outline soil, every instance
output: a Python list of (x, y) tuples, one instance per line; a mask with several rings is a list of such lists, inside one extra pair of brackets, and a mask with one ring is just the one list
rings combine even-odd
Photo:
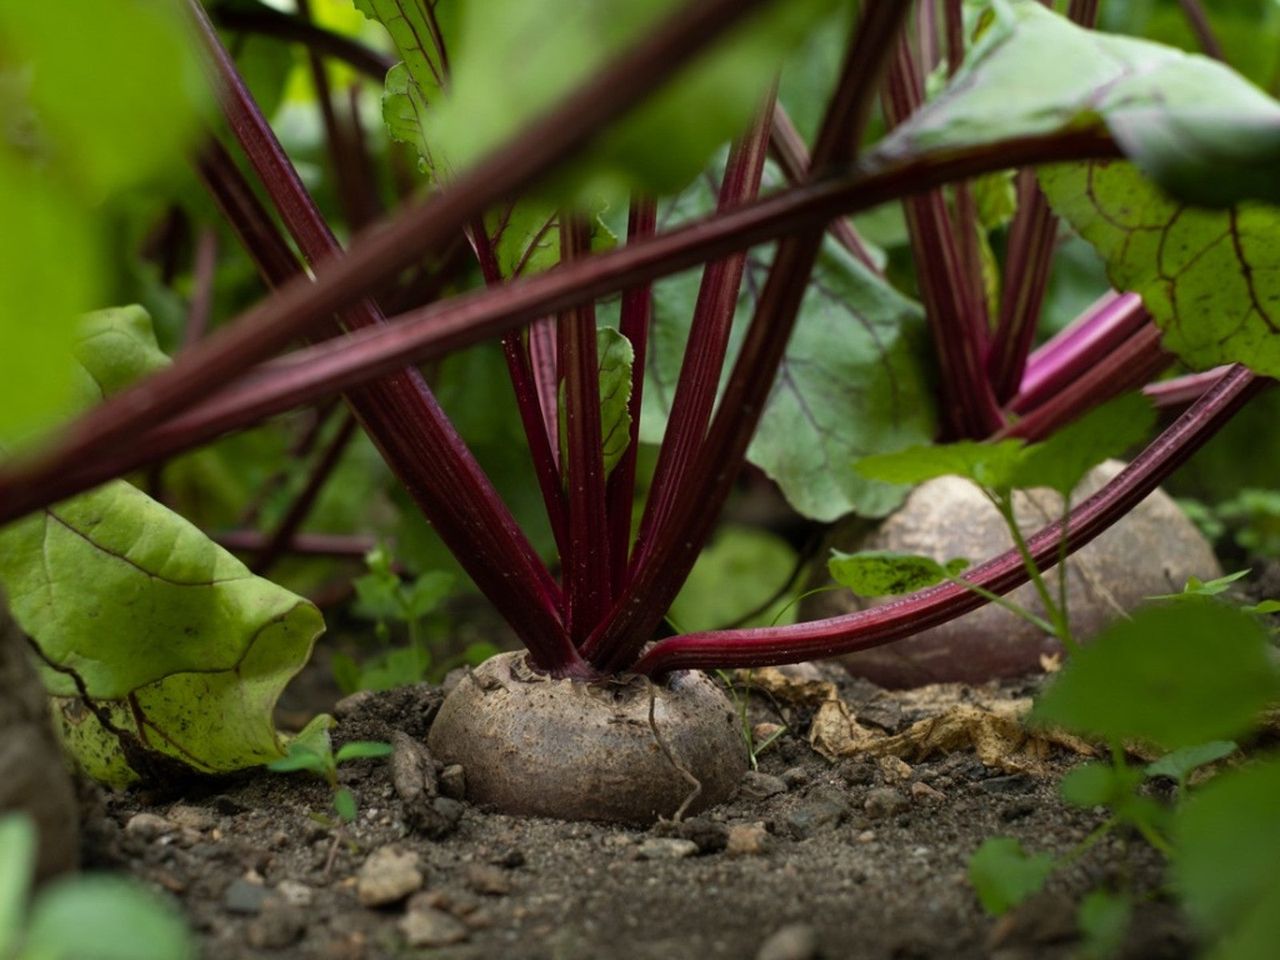
[[(1194, 949), (1176, 908), (1161, 897), (1162, 865), (1150, 848), (1123, 836), (1106, 838), (1053, 877), (1046, 891), (1000, 921), (984, 916), (966, 876), (967, 858), (990, 835), (1016, 836), (1028, 850), (1065, 854), (1102, 822), (1102, 812), (1067, 808), (1056, 796), (1057, 779), (1081, 757), (1055, 746), (1034, 775), (982, 764), (971, 749), (943, 753), (917, 763), (859, 755), (832, 762), (815, 752), (806, 738), (814, 707), (751, 695), (748, 723), (784, 723), (788, 730), (766, 748), (734, 799), (691, 820), (644, 828), (493, 815), (457, 801), (456, 771), (446, 771), (438, 786), (406, 783), (443, 694), (438, 687), (422, 685), (343, 701), (334, 740), (397, 740), (397, 757), (344, 765), (339, 779), (359, 797), (359, 816), (349, 828), (332, 828), (330, 788), (315, 777), (261, 773), (171, 796), (130, 793), (108, 796), (90, 822), (86, 854), (91, 866), (129, 871), (178, 902), (198, 935), (206, 960), (380, 960), (386, 958), (609, 960), (744, 958), (1065, 958), (1078, 954), (1074, 912), (1083, 893), (1100, 885), (1126, 885), (1142, 900), (1123, 956), (1138, 958), (1186, 957)], [(862, 722), (896, 734), (921, 717), (921, 697), (903, 698), (832, 670), (842, 700)], [(1038, 681), (1008, 681), (960, 691), (960, 699), (1031, 696)]]

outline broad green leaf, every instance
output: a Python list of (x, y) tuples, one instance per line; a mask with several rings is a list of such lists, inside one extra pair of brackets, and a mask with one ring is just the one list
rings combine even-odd
[(862, 597), (894, 596), (913, 592), (959, 575), (970, 565), (967, 559), (954, 559), (944, 564), (925, 556), (887, 551), (866, 551), (854, 554), (833, 550), (828, 563), (828, 570), (834, 580)]
[[(1267, 375), (1280, 374), (1280, 337), (1274, 336), (1280, 314), (1280, 211), (1262, 204), (1244, 204), (1224, 211), (1195, 208), (1169, 198), (1128, 163), (1113, 162), (1047, 168), (1041, 172), (1041, 184), (1056, 210), (1097, 249), (1116, 288), (1141, 294), (1146, 308), (1164, 333), (1163, 346), (1195, 368), (1238, 362)], [(1227, 174), (1217, 171), (1207, 180), (1231, 180)]]
[(0, 956), (8, 957), (16, 947), (25, 919), (28, 895), (34, 878), (37, 837), (34, 823), (24, 814), (6, 814), (0, 820)]
[[(631, 420), (630, 409), (634, 348), (628, 339), (613, 327), (602, 327), (597, 328), (597, 360), (600, 400), (600, 421), (604, 469), (607, 476), (621, 459), (630, 443)], [(561, 464), (568, 464), (566, 413), (562, 382), (560, 392), (560, 428)]]
[[(862, 476), (847, 468), (855, 458), (931, 440), (936, 423), (922, 311), (828, 238), (823, 246), (759, 428), (749, 448), (747, 458), (777, 482), (792, 508), (811, 518), (827, 522), (854, 511), (864, 516), (884, 516), (903, 502), (904, 489)], [(701, 271), (688, 271), (656, 284), (641, 436), (646, 443), (660, 441), (673, 398), (698, 293)], [(755, 297), (767, 277), (770, 253), (755, 249), (748, 254), (724, 376), (728, 373), (755, 307)], [(663, 228), (713, 210), (716, 190), (701, 179), (663, 209)]]
[[(183, 163), (186, 146), (197, 132), (206, 94), (199, 59), (177, 3), (109, 0), (65, 0), (61, 3), (0, 3), (0, 42), (10, 63), (30, 64), (29, 98), (51, 154), (95, 200), (146, 179), (170, 165)], [(76, 269), (63, 258), (64, 268)]]
[(1022, 489), (1047, 487), (1068, 498), (1088, 471), (1110, 457), (1116, 457), (1145, 440), (1155, 423), (1155, 409), (1141, 394), (1134, 393), (1099, 406), (1059, 431), (1046, 441), (1028, 446), (1022, 453), (1011, 478), (1013, 486)]
[(1033, 721), (1114, 740), (1140, 739), (1171, 749), (1239, 736), (1254, 725), (1258, 712), (1280, 694), (1280, 676), (1270, 658), (1268, 634), (1253, 617), (1217, 601), (1206, 600), (1140, 608), (1128, 619), (1118, 621), (1072, 657), (1032, 711)]
[(1239, 748), (1234, 741), (1219, 740), (1185, 747), (1171, 752), (1147, 765), (1144, 772), (1147, 777), (1166, 777), (1174, 780), (1181, 784), (1198, 768), (1229, 756)]
[(1246, 197), (1280, 198), (1280, 187), (1272, 172), (1280, 153), (1280, 104), (1220, 63), (1145, 41), (1082, 29), (1033, 0), (991, 0), (994, 22), (981, 36), (945, 90), (879, 145), (871, 162), (989, 143), (1004, 139), (1092, 129), (1108, 131), (1147, 175), (1189, 200), (1222, 205)]
[(62, 880), (42, 893), (33, 906), (25, 949), (30, 956), (84, 960), (193, 960), (197, 955), (193, 941), (179, 912), (145, 888), (120, 877), (101, 875), (85, 875)]
[(854, 469), (864, 476), (889, 483), (915, 485), (941, 476), (961, 476), (989, 489), (1006, 490), (1011, 487), (1025, 447), (1021, 440), (1005, 440), (997, 442), (962, 441), (954, 443), (911, 447), (903, 450), (863, 458), (854, 463)]
[(1280, 873), (1275, 867), (1280, 861), (1280, 817), (1276, 817), (1280, 793), (1280, 762), (1273, 758), (1223, 775), (1196, 791), (1176, 813), (1174, 837), (1177, 856), (1173, 865), (1174, 879), (1188, 914), (1214, 945), (1207, 955), (1215, 960), (1263, 960), (1274, 955), (1276, 942), (1280, 941)]
[(1077, 914), (1077, 924), (1083, 939), (1077, 957), (1081, 960), (1108, 960), (1118, 954), (1128, 931), (1132, 915), (1132, 906), (1126, 897), (1099, 889), (1087, 894), (1081, 902)]
[[(16, 619), (41, 648), (46, 686), (56, 697), (76, 699), (79, 687), (121, 727), (152, 749), (204, 772), (224, 772), (267, 762), (283, 753), (270, 715), (285, 684), (304, 665), (324, 622), (312, 604), (250, 573), (245, 566), (180, 517), (126, 483), (119, 481), (19, 521), (0, 531), (0, 574)], [(63, 713), (70, 740), (88, 749), (96, 740), (105, 746), (94, 768), (108, 770), (112, 741), (93, 716)]]
[[(448, 85), (441, 91), (440, 60), (431, 45), (426, 0), (360, 0), (361, 9), (387, 24), (406, 64), (389, 79), (386, 115), (396, 137), (418, 140), (436, 177), (467, 167), (544, 111), (679, 6), (674, 0), (608, 0), (589, 4), (568, 0), (532, 4), (518, 0), (490, 0), (484, 3), (430, 5), (441, 18), (449, 69)], [(680, 188), (699, 171), (715, 148), (744, 128), (784, 58), (838, 4), (837, 0), (793, 0), (774, 4), (755, 16), (616, 127), (602, 134), (579, 166), (578, 176), (559, 179), (561, 195), (574, 183), (574, 197), (590, 196), (601, 189), (643, 187), (656, 195)]]
[(1004, 837), (994, 837), (986, 840), (970, 858), (968, 872), (969, 878), (985, 911), (993, 916), (1001, 915), (1039, 891), (1054, 868), (1053, 858), (1047, 854), (1027, 854), (1016, 839)]
[[(795, 552), (786, 541), (766, 531), (749, 527), (731, 525), (722, 528), (700, 556), (670, 611), (671, 619), (683, 631), (711, 630), (724, 627), (759, 609), (770, 598), (786, 587), (794, 572), (797, 560)], [(794, 620), (795, 609), (788, 594), (743, 624), (747, 626), (770, 625), (782, 612), (784, 623)]]
[(66, 361), (72, 350), (79, 315), (90, 308), (105, 275), (96, 233), (74, 201), (46, 173), (19, 166), (0, 148), (0, 207), (5, 213), (0, 238), (0, 343), (0, 442), (13, 444), (47, 427), (72, 404), (76, 392), (74, 367)]
[(138, 304), (94, 312), (81, 319), (72, 353), (79, 366), (92, 382), (92, 389), (84, 398), (86, 403), (95, 402), (120, 390), (136, 379), (164, 368), (170, 364), (169, 357), (160, 350), (149, 315)]

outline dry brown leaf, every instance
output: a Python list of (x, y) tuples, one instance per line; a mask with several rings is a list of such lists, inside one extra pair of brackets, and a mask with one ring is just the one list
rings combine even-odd
[(834, 696), (820, 705), (813, 719), (809, 734), (809, 743), (814, 750), (831, 761), (868, 750), (876, 741), (884, 738), (883, 734), (874, 732), (860, 725), (847, 705)]
[(761, 690), (784, 702), (796, 705), (816, 706), (839, 697), (836, 684), (802, 671), (773, 667), (765, 667), (746, 670), (735, 670), (732, 674), (734, 683)]

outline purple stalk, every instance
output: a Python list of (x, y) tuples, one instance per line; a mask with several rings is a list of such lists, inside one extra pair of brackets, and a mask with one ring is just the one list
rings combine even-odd
[[(704, 440), (716, 397), (735, 315), (746, 262), (745, 251), (707, 265), (703, 273), (677, 385), (637, 539), (633, 564), (644, 564), (655, 537), (667, 521), (676, 500), (681, 496), (680, 487)], [(768, 147), (773, 94), (745, 137), (734, 145), (728, 160), (718, 199), (717, 212), (730, 210), (758, 196)]]
[[(374, 537), (336, 534), (320, 534), (298, 533), (282, 546), (284, 552), (298, 555), (361, 559), (378, 544)], [(258, 553), (268, 544), (268, 536), (256, 530), (235, 530), (216, 535), (212, 538), (224, 548), (233, 552), (246, 553)]]
[(218, 259), (218, 234), (211, 228), (205, 228), (198, 231), (192, 272), (193, 276), (193, 289), (183, 336), (183, 349), (187, 348), (203, 339), (208, 330), (212, 314), (214, 289)]
[[(997, 402), (1006, 403), (1018, 392), (1034, 340), (1050, 277), (1058, 224), (1032, 170), (1021, 170), (1017, 179), (1017, 210), (1009, 231), (1008, 252), (996, 330), (986, 360), (988, 373)], [(1077, 23), (1091, 28), (1096, 20), (1096, 3), (1074, 0), (1067, 14)]]
[(1224, 365), (1204, 372), (1185, 375), (1149, 384), (1143, 388), (1144, 395), (1148, 397), (1157, 409), (1183, 408), (1199, 400), (1207, 391), (1213, 387), (1230, 368)]
[[(818, 227), (789, 236), (780, 243), (754, 315), (708, 434), (649, 553), (633, 567), (632, 575), (609, 620), (583, 646), (583, 655), (600, 669), (614, 672), (628, 667), (652, 637), (711, 533), (720, 510), (743, 463), (745, 454), (770, 392), (821, 245), (824, 228)], [(859, 24), (821, 128), (813, 157), (813, 169), (818, 172), (853, 160), (870, 115), (874, 92), (887, 56), (908, 12), (908, 5), (883, 1), (863, 6)]]
[(1023, 414), (1049, 401), (1085, 373), (1102, 357), (1117, 349), (1151, 321), (1139, 295), (1108, 293), (1068, 326), (1031, 355), (1018, 393), (1009, 404), (1011, 410)]
[[(600, 388), (595, 307), (589, 302), (560, 314), (557, 324), (559, 354), (564, 376), (565, 440), (568, 462), (564, 467), (568, 488), (568, 552), (562, 559), (566, 617), (571, 638), (579, 646), (608, 613), (612, 597), (613, 580), (609, 570), (610, 550), (602, 440)], [(571, 263), (589, 253), (591, 228), (579, 218), (565, 214), (561, 219), (561, 261)]]
[[(770, 140), (770, 152), (790, 184), (803, 184), (810, 179), (810, 159), (808, 147), (780, 101), (775, 102)], [(875, 262), (866, 245), (849, 218), (840, 217), (833, 220), (829, 226), (830, 233), (846, 250), (874, 274), (881, 276), (882, 272)]]
[(25, 460), (25, 468), (60, 472), (74, 469), (88, 456), (109, 456), (114, 448), (136, 438), (139, 432), (194, 404), (264, 358), (278, 352), (294, 339), (325, 324), (329, 314), (372, 292), (424, 255), (440, 249), (500, 198), (520, 194), (571, 157), (578, 156), (604, 126), (617, 119), (762, 4), (765, 0), (699, 0), (681, 5), (659, 27), (609, 61), (602, 70), (480, 162), (452, 186), (404, 212), (327, 266), (314, 280), (297, 279), (177, 360), (172, 367), (111, 398), (71, 425), (58, 440)]
[[(131, 442), (81, 460), (74, 455), (81, 447), (71, 443), (66, 452), (74, 466), (63, 470), (47, 462), (14, 466), (0, 473), (0, 524), (151, 462), (200, 445), (223, 434), (355, 386), (412, 363), (422, 363), (567, 308), (811, 226), (822, 226), (834, 215), (860, 211), (959, 179), (1018, 165), (1114, 158), (1121, 154), (1108, 136), (1087, 130), (1065, 134), (1010, 140), (945, 155), (908, 158), (867, 175), (858, 170), (782, 193), (574, 265), (494, 289), (464, 295), (399, 316), (393, 324), (350, 334), (340, 343), (313, 346), (254, 370), (194, 407), (140, 432)], [(149, 377), (137, 390), (145, 393), (151, 381)]]
[(1211, 58), (1224, 62), (1226, 61), (1225, 52), (1213, 29), (1211, 22), (1202, 4), (1197, 0), (1178, 0), (1191, 29), (1204, 53)]
[(1030, 441), (1044, 440), (1058, 429), (1080, 416), (1091, 408), (1122, 394), (1141, 387), (1171, 364), (1174, 359), (1160, 348), (1161, 332), (1153, 325), (1147, 325), (1139, 330), (1121, 345), (1104, 353), (1096, 353), (1081, 375), (1024, 416), (998, 433), (997, 437), (1015, 437)]
[[(516, 629), (538, 663), (552, 672), (575, 672), (577, 657), (560, 620), (557, 586), (416, 370), (405, 368), (349, 396), (352, 408), (388, 463), (479, 588)], [(228, 121), (304, 256), (313, 266), (341, 256), (341, 250), (254, 102), (197, 2), (190, 1), (220, 86)], [(386, 321), (372, 300), (364, 300), (341, 315), (348, 328), (374, 328)]]
[[(973, 279), (964, 246), (957, 242), (956, 230), (942, 192), (935, 190), (903, 201), (924, 305), (938, 365), (940, 405), (944, 413), (944, 438), (983, 437), (1002, 426), (1002, 419), (990, 387), (983, 360), (988, 336), (986, 303)], [(923, 82), (905, 34), (895, 43), (885, 96), (886, 115), (891, 124), (901, 124), (924, 100)]]
[[(647, 347), (653, 307), (652, 284), (644, 283), (624, 291), (621, 305), (619, 330), (632, 345), (634, 355), (628, 411), (631, 423), (628, 446), (608, 479), (607, 512), (609, 522), (610, 568), (613, 575), (613, 594), (621, 593), (628, 565), (631, 541), (640, 425), (647, 358)], [(651, 237), (656, 233), (657, 205), (651, 199), (639, 198), (632, 201), (628, 226), (628, 246)]]
[(344, 418), (337, 431), (314, 464), (302, 489), (293, 500), (282, 519), (253, 559), (250, 565), (251, 572), (261, 574), (270, 569), (286, 551), (311, 512), (325, 485), (340, 462), (358, 426), (358, 420), (348, 413)]
[(261, 5), (252, 10), (223, 4), (213, 14), (219, 26), (228, 30), (268, 36), (299, 43), (316, 53), (343, 61), (354, 69), (381, 83), (396, 60), (357, 41), (319, 26), (304, 18), (283, 13)]
[[(988, 601), (957, 584), (944, 584), (880, 606), (834, 618), (791, 626), (696, 633), (659, 641), (634, 665), (635, 672), (659, 676), (678, 669), (747, 668), (837, 656), (882, 645), (946, 622), (984, 605)], [(1029, 539), (1028, 544), (1037, 567), (1046, 571), (1063, 556), (1085, 545), (1136, 506), (1228, 420), (1260, 385), (1247, 369), (1236, 365), (1198, 402), (1163, 433), (1104, 488), (1072, 510), (1066, 526), (1066, 551), (1061, 551), (1064, 529), (1061, 523), (1050, 524)], [(1029, 575), (1016, 549), (966, 572), (968, 581), (1001, 595), (1028, 581)]]

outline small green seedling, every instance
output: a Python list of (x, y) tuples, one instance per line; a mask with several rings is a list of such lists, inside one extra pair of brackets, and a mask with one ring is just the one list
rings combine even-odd
[[(442, 606), (455, 589), (456, 579), (450, 572), (430, 571), (410, 580), (403, 579), (392, 553), (383, 545), (365, 555), (369, 572), (353, 581), (356, 593), (355, 614), (375, 623), (375, 633), (384, 648), (360, 662), (344, 654), (336, 654), (333, 659), (334, 677), (345, 694), (361, 690), (384, 690), (429, 680), (439, 681), (450, 669), (466, 664), (476, 665), (498, 652), (497, 647), (487, 642), (470, 644), (460, 655), (437, 661), (431, 650), (444, 636), (450, 624)], [(402, 627), (408, 641), (402, 645), (394, 644), (393, 627), (397, 625)]]
[(322, 714), (291, 741), (285, 757), (268, 764), (268, 768), (277, 772), (308, 771), (324, 779), (333, 791), (333, 807), (343, 824), (355, 821), (358, 810), (355, 795), (349, 788), (338, 786), (337, 767), (349, 761), (384, 757), (392, 752), (391, 744), (374, 741), (354, 741), (345, 744), (334, 752), (328, 732), (333, 723), (332, 718)]
[(32, 898), (37, 842), (36, 828), (28, 816), (14, 813), (0, 818), (0, 960), (194, 960), (197, 951), (179, 914), (143, 887), (123, 878), (96, 874), (77, 875), (57, 881)]

